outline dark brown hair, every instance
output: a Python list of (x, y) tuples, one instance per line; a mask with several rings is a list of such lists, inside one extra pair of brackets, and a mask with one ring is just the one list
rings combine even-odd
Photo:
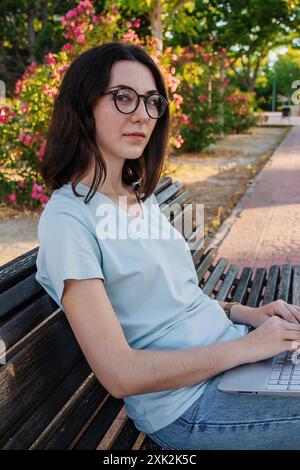
[[(103, 177), (106, 178), (106, 166), (102, 155), (96, 143), (95, 122), (92, 110), (95, 104), (108, 85), (113, 64), (120, 60), (138, 61), (149, 68), (155, 80), (158, 92), (168, 100), (168, 96), (163, 77), (157, 65), (142, 47), (119, 41), (113, 41), (103, 45), (92, 48), (79, 55), (71, 64), (64, 77), (54, 102), (54, 106), (49, 127), (45, 152), (40, 168), (41, 175), (49, 189), (58, 189), (63, 185), (71, 182), (73, 193), (77, 196), (81, 196), (76, 192), (75, 187), (88, 169), (93, 158), (95, 162), (95, 170), (92, 185), (84, 201), (89, 202), (88, 196), (94, 190), (90, 200), (94, 195)], [(153, 193), (161, 175), (164, 156), (168, 138), (170, 119), (169, 107), (157, 122), (143, 154), (135, 160), (125, 160), (123, 168), (122, 179), (125, 184), (130, 184), (135, 181), (141, 180), (140, 192), (145, 194), (141, 195), (142, 201)]]

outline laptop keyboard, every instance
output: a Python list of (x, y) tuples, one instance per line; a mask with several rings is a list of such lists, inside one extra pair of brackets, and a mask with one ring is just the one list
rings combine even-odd
[(269, 377), (266, 389), (269, 390), (279, 391), (282, 390), (300, 391), (300, 362), (298, 359), (299, 364), (295, 364), (292, 359), (293, 351), (289, 351), (280, 354), (275, 357), (274, 360), (270, 376)]

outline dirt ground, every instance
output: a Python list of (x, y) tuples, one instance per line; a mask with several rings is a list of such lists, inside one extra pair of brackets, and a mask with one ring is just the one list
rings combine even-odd
[[(245, 191), (247, 187), (258, 172), (265, 164), (270, 156), (286, 134), (290, 128), (254, 127), (244, 134), (226, 136), (218, 141), (218, 143), (209, 147), (206, 152), (182, 154), (169, 158), (174, 170), (172, 177), (181, 181), (186, 189), (191, 192), (193, 203), (204, 203), (206, 233), (213, 234), (228, 215)], [(0, 266), (20, 255), (38, 246), (37, 233), (37, 226), (40, 215), (43, 209), (34, 212), (27, 209), (14, 208), (2, 203), (0, 207)]]
[(288, 132), (290, 128), (270, 127), (253, 127), (246, 134), (230, 135), (221, 139), (215, 144), (210, 146), (204, 153), (188, 153), (170, 158), (171, 163), (176, 164), (177, 168), (173, 176), (184, 184), (184, 188), (191, 192), (193, 202), (204, 204), (205, 226), (206, 234), (213, 235), (240, 199), (256, 175), (263, 167), (279, 144)]

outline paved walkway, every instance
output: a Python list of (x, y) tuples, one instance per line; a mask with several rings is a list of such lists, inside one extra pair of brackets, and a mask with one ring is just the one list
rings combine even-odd
[(282, 117), (282, 113), (280, 112), (265, 112), (264, 114), (266, 118), (266, 120), (263, 125), (268, 125), (275, 126), (273, 125), (280, 126), (286, 126), (284, 125), (293, 126), (300, 126), (300, 116), (292, 115), (294, 116), (286, 117)]
[(218, 248), (218, 259), (225, 256), (230, 262), (240, 266), (263, 267), (269, 267), (274, 264), (282, 264), (287, 263), (300, 264), (300, 126), (292, 128), (286, 137), (274, 153), (262, 171), (257, 176), (240, 204), (240, 213), (237, 208), (233, 217), (233, 223), (230, 229)]

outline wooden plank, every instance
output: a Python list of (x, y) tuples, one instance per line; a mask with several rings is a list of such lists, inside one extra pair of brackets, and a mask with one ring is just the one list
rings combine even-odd
[(14, 309), (19, 308), (26, 303), (30, 302), (31, 299), (35, 296), (42, 293), (44, 290), (40, 284), (34, 279), (35, 272), (28, 277), (10, 288), (1, 294), (0, 295), (0, 320), (2, 320), (8, 313)]
[(14, 285), (26, 278), (30, 275), (36, 271), (36, 259), (38, 251), (38, 246), (28, 252), (12, 260), (5, 264), (0, 267), (0, 293), (5, 291)]
[(230, 265), (230, 267), (220, 288), (215, 298), (219, 301), (224, 301), (228, 299), (228, 295), (232, 287), (237, 275), (239, 271), (238, 267), (234, 265)]
[(155, 196), (157, 196), (162, 190), (166, 188), (172, 184), (172, 179), (170, 176), (166, 176), (166, 177), (161, 178), (157, 185), (155, 190), (154, 191)]
[(226, 268), (228, 261), (223, 258), (221, 258), (218, 262), (215, 268), (203, 288), (203, 292), (208, 295), (210, 296), (215, 288), (223, 273)]
[(265, 268), (258, 268), (256, 271), (251, 290), (250, 291), (248, 299), (246, 305), (250, 307), (255, 307), (259, 306), (261, 298), (261, 296), (267, 274)]
[(1, 324), (0, 331), (0, 336), (5, 345), (7, 351), (11, 348), (19, 341), (27, 335), (44, 320), (54, 313), (54, 312), (58, 307), (53, 299), (48, 296), (48, 294), (44, 294), (42, 298), (37, 298), (35, 302), (24, 308), (15, 312)]
[(53, 322), (31, 341), (0, 368), (0, 433), (1, 443), (8, 432), (12, 434), (19, 426), (40, 404), (58, 383), (78, 362), (82, 356), (80, 349), (65, 317), (61, 316), (57, 321)]
[(168, 202), (170, 198), (172, 198), (179, 193), (179, 192), (182, 188), (182, 184), (178, 181), (177, 181), (170, 186), (169, 186), (158, 194), (156, 197), (158, 204), (160, 205)]
[(133, 421), (129, 418), (128, 418), (125, 423), (121, 430), (116, 437), (110, 448), (110, 450), (116, 450), (131, 449), (135, 443), (138, 436), (140, 432), (137, 430), (135, 426)]
[(293, 304), (300, 306), (300, 265), (296, 265), (294, 266), (293, 267), (293, 272), (292, 291), (292, 298), (291, 300)]
[(267, 277), (267, 282), (265, 287), (265, 291), (263, 297), (262, 305), (264, 305), (271, 302), (276, 299), (278, 285), (280, 273), (280, 269), (278, 265), (274, 265), (270, 267)]
[(90, 374), (91, 370), (88, 364), (83, 357), (76, 366), (71, 371), (63, 381), (58, 384), (50, 393), (46, 400), (41, 403), (33, 413), (17, 430), (2, 447), (3, 450), (17, 450), (28, 449), (40, 435), (49, 424), (65, 405), (72, 396), (78, 389)]
[[(84, 389), (79, 396), (75, 396), (68, 408), (63, 410), (63, 413), (53, 420), (50, 424), (36, 441), (30, 448), (30, 450), (59, 450), (71, 448), (73, 443), (81, 434), (89, 423), (93, 421), (95, 414), (97, 414), (109, 396), (97, 380), (94, 375), (87, 381)], [(111, 408), (111, 416), (113, 420), (118, 412), (118, 408)], [(98, 431), (100, 431), (100, 425)]]
[(252, 272), (252, 268), (247, 267), (242, 270), (242, 272), (241, 276), (236, 282), (236, 287), (234, 290), (232, 297), (232, 302), (237, 302), (244, 303), (248, 295), (248, 288), (251, 281)]
[(216, 256), (217, 252), (216, 248), (210, 248), (207, 253), (205, 253), (199, 265), (196, 269), (198, 280), (199, 285), (200, 285), (203, 278), (204, 277)]
[(291, 265), (287, 264), (284, 264), (282, 268), (281, 275), (281, 279), (279, 284), (278, 293), (278, 299), (281, 299), (287, 302), (288, 302), (289, 296), (289, 288), (290, 290), (292, 272)]
[[(102, 439), (114, 421), (115, 417), (124, 405), (123, 400), (117, 399), (110, 395), (99, 411), (96, 415), (83, 434), (70, 448), (77, 450), (91, 450), (96, 449)], [(137, 434), (140, 433), (136, 429)], [(112, 408), (114, 411), (112, 414)]]

